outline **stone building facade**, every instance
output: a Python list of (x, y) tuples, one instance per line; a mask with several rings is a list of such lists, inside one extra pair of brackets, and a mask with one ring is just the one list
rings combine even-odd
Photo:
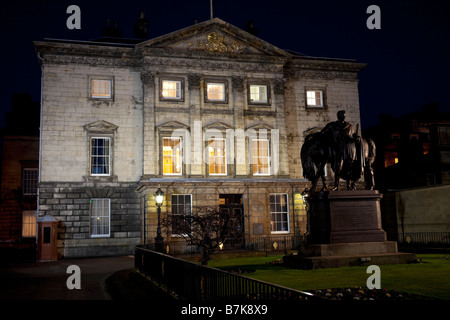
[[(58, 249), (61, 257), (128, 253), (139, 243), (152, 243), (156, 234), (157, 219), (154, 194), (159, 186), (165, 193), (162, 214), (190, 214), (199, 206), (230, 206), (242, 215), (242, 226), (247, 238), (258, 237), (291, 236), (305, 232), (306, 215), (301, 194), (308, 182), (303, 178), (299, 154), (305, 135), (336, 119), (336, 111), (343, 109), (347, 111), (347, 120), (355, 125), (360, 123), (358, 91), (358, 73), (365, 65), (351, 60), (320, 59), (292, 54), (216, 18), (157, 38), (135, 44), (53, 41), (34, 42), (42, 69), (42, 113), (39, 200), (39, 215), (51, 214), (59, 220)], [(180, 240), (175, 229), (169, 234), (164, 233), (165, 240)]]

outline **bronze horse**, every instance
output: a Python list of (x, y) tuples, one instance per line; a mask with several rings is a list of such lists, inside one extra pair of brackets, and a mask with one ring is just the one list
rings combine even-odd
[(334, 176), (334, 186), (331, 190), (338, 190), (340, 177), (347, 181), (347, 190), (351, 190), (355, 189), (355, 182), (359, 180), (364, 173), (367, 190), (372, 190), (374, 186), (373, 163), (375, 159), (376, 151), (375, 144), (372, 139), (366, 139), (360, 138), (356, 141), (349, 144), (350, 152), (350, 156), (340, 162), (335, 160), (337, 159), (336, 151), (329, 139), (319, 132), (306, 136), (306, 137), (300, 153), (304, 176), (313, 183), (310, 192), (314, 192), (320, 177), (323, 184), (322, 190), (327, 188), (324, 169), (326, 163), (330, 163)]

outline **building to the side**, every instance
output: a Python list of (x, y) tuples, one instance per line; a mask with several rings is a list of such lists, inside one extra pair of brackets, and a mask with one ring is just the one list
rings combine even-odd
[(438, 103), (431, 103), (424, 106), (421, 111), (414, 112), (395, 119), (388, 114), (381, 116), (379, 125), (366, 129), (364, 134), (373, 138), (377, 146), (377, 155), (375, 163), (376, 177), (376, 183), (380, 190), (385, 191), (389, 189), (402, 189), (444, 184), (448, 184), (450, 180), (450, 113), (440, 112)]
[(37, 220), (38, 167), (39, 151), (39, 103), (32, 101), (31, 96), (27, 94), (14, 94), (12, 98), (12, 111), (6, 114), (6, 125), (2, 130), (0, 137), (1, 146), (0, 151), (0, 184), (1, 188), (0, 205), (0, 251), (5, 264), (13, 259), (31, 260), (35, 259)]
[[(354, 61), (307, 57), (282, 50), (217, 18), (156, 38), (135, 44), (46, 40), (34, 42), (42, 70), (42, 102), (39, 201), (39, 215), (53, 215), (58, 221), (58, 253), (66, 257), (131, 253), (137, 244), (155, 242), (157, 217), (154, 195), (159, 186), (164, 192), (162, 215), (186, 215), (203, 206), (229, 206), (243, 217), (241, 225), (247, 238), (300, 235), (305, 232), (306, 216), (301, 193), (309, 183), (303, 176), (300, 159), (300, 149), (306, 134), (322, 128), (326, 123), (336, 120), (337, 110), (347, 110), (347, 120), (354, 125), (360, 124), (358, 89), (358, 73), (365, 65)], [(180, 231), (174, 226), (170, 232), (163, 230), (164, 241), (180, 240)]]

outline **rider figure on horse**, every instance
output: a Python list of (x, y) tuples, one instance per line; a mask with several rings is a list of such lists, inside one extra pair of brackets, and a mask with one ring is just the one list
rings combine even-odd
[[(353, 162), (356, 160), (363, 160), (357, 153), (361, 151), (360, 146), (361, 137), (355, 131), (349, 122), (345, 121), (346, 115), (346, 110), (341, 110), (337, 112), (338, 120), (327, 124), (321, 131), (322, 137), (330, 142), (332, 146), (334, 157), (334, 163), (332, 163), (335, 173), (340, 172), (337, 176), (347, 176), (349, 177), (355, 174), (352, 170), (354, 170)], [(337, 185), (339, 181), (335, 181), (335, 189), (337, 189)]]

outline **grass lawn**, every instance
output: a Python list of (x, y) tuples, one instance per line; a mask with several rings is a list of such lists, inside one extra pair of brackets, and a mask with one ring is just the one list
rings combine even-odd
[[(229, 259), (216, 259), (210, 261), (209, 266), (219, 268), (248, 269), (253, 272), (244, 273), (244, 276), (304, 291), (316, 289), (360, 287), (366, 287), (366, 280), (371, 275), (366, 273), (367, 266), (357, 267), (347, 267), (311, 270), (303, 270), (288, 268), (278, 264), (270, 264), (271, 262), (282, 258), (282, 256), (270, 256), (268, 257), (256, 257)], [(423, 259), (421, 263), (394, 265), (381, 265), (381, 287), (404, 292), (442, 299), (450, 300), (450, 254), (417, 254), (417, 258)]]

